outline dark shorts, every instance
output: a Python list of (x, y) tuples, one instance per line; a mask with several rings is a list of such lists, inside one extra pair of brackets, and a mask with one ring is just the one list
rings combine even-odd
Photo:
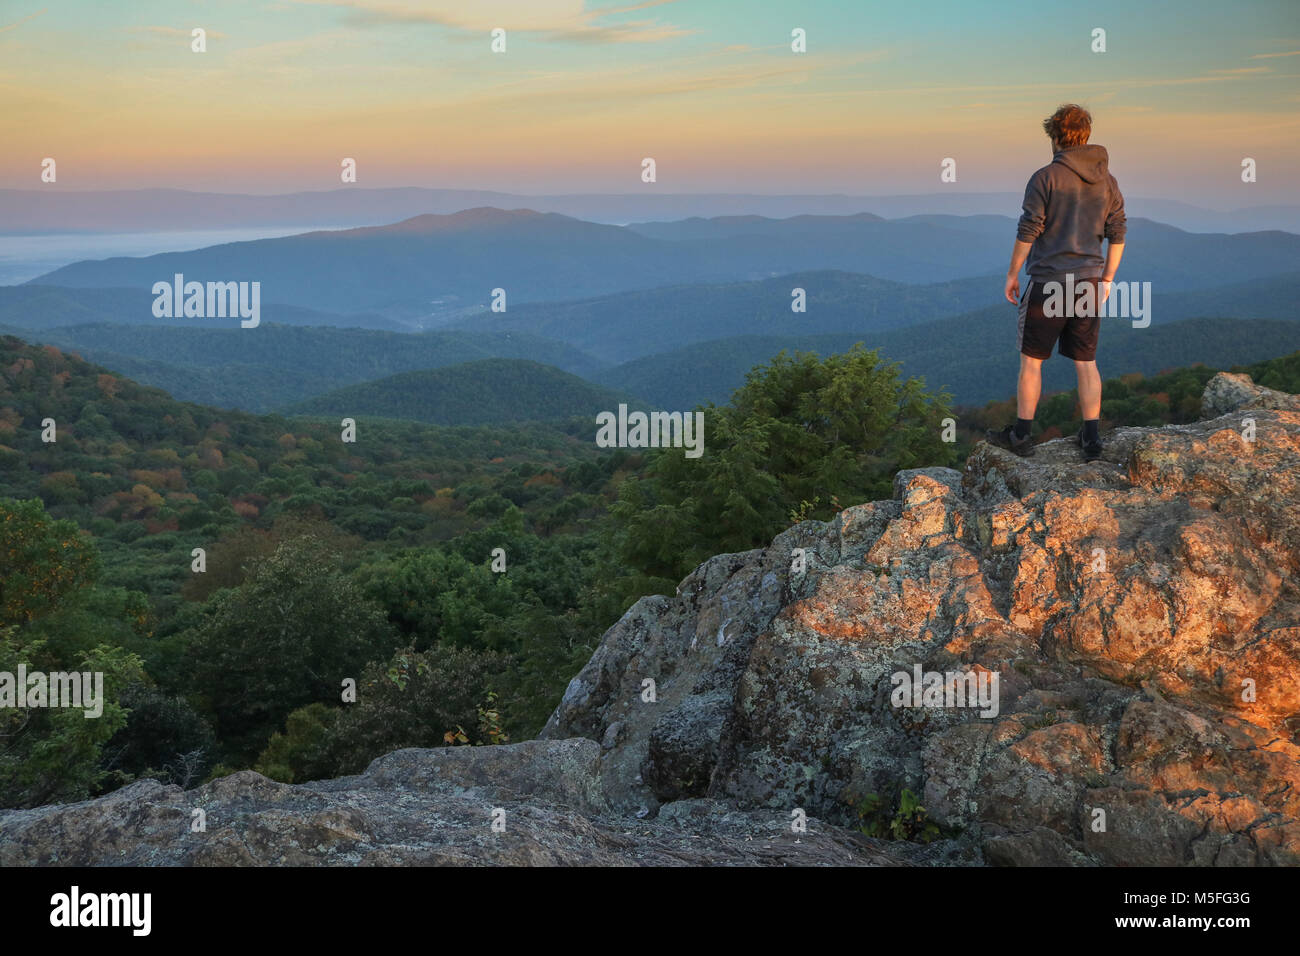
[[(1090, 285), (1094, 287), (1094, 301), (1099, 300), (1098, 279), (1077, 279), (1074, 286), (1075, 300), (1072, 306), (1054, 309), (1064, 314), (1052, 316), (1045, 314), (1044, 304), (1048, 297), (1043, 281), (1030, 280), (1021, 297), (1019, 305), (1018, 348), (1021, 353), (1040, 360), (1050, 358), (1054, 346), (1059, 342), (1059, 355), (1078, 361), (1091, 361), (1095, 359), (1100, 327), (1100, 306), (1089, 310), (1083, 289)], [(1057, 295), (1057, 301), (1064, 306), (1064, 290)]]

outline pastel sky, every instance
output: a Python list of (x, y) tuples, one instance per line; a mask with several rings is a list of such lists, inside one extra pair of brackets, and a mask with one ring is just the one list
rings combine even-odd
[[(340, 158), (355, 157), (361, 186), (414, 185), (540, 193), (641, 191), (640, 160), (655, 157), (660, 191), (891, 194), (938, 191), (941, 159), (955, 157), (961, 191), (1020, 190), (1031, 171), (1050, 157), (1040, 121), (1062, 102), (1079, 101), (1094, 112), (1094, 141), (1106, 146), (1125, 192), (1227, 208), (1300, 201), (1300, 3), (1295, 0), (1147, 2), (861, 2), (853, 0), (113, 0), (0, 0), (0, 187), (38, 188), (41, 158), (57, 158), (60, 189), (167, 187), (260, 193), (338, 187)], [(1258, 183), (1241, 183), (1242, 157), (1258, 161)], [(207, 29), (207, 53), (190, 52), (193, 27)], [(806, 30), (808, 53), (791, 52), (791, 29)], [(494, 26), (507, 30), (504, 55), (489, 49)], [(1106, 29), (1107, 53), (1090, 51), (1093, 28)]]

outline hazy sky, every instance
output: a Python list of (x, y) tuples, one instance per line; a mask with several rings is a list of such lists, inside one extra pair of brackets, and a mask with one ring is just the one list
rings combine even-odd
[[(339, 160), (357, 158), (360, 186), (422, 185), (540, 192), (722, 191), (891, 193), (1016, 190), (1050, 154), (1039, 122), (1063, 101), (1079, 101), (1094, 111), (1094, 141), (1106, 146), (1125, 192), (1226, 207), (1300, 201), (1300, 0), (1268, 2), (913, 2), (714, 0), (152, 0), (0, 0), (0, 187), (38, 188), (41, 158), (56, 158), (59, 189), (170, 187), (258, 192), (339, 187)], [(940, 161), (957, 159), (956, 187), (939, 183)], [(640, 182), (641, 159), (658, 161), (657, 185)], [(1242, 157), (1258, 161), (1258, 183), (1241, 183)], [(207, 29), (207, 53), (190, 52), (193, 27)], [(806, 30), (808, 53), (791, 52), (791, 29)], [(506, 29), (507, 52), (490, 51), (493, 27)], [(1090, 50), (1094, 27), (1106, 29), (1107, 53)]]

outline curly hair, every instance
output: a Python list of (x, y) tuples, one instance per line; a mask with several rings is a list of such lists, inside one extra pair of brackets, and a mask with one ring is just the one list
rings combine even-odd
[(1053, 115), (1043, 121), (1043, 128), (1054, 143), (1063, 148), (1087, 144), (1091, 130), (1091, 115), (1087, 110), (1076, 104), (1066, 104), (1059, 107)]

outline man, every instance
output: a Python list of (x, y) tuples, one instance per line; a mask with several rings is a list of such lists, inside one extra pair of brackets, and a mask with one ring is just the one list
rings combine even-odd
[[(1020, 353), (1016, 424), (988, 434), (988, 441), (1028, 458), (1035, 452), (1030, 433), (1041, 389), (1041, 365), (1059, 341), (1059, 354), (1075, 362), (1083, 426), (1076, 439), (1087, 462), (1099, 458), (1103, 451), (1098, 429), (1101, 403), (1101, 380), (1095, 361), (1101, 310), (1123, 255), (1126, 224), (1123, 195), (1109, 170), (1106, 148), (1088, 144), (1091, 130), (1091, 114), (1076, 104), (1066, 104), (1042, 123), (1054, 149), (1052, 162), (1034, 173), (1027, 186), (1005, 287), (1006, 299), (1019, 307), (1018, 346)], [(1030, 280), (1022, 296), (1018, 277), (1024, 265)], [(1103, 238), (1108, 243), (1104, 259), (1100, 248)]]

